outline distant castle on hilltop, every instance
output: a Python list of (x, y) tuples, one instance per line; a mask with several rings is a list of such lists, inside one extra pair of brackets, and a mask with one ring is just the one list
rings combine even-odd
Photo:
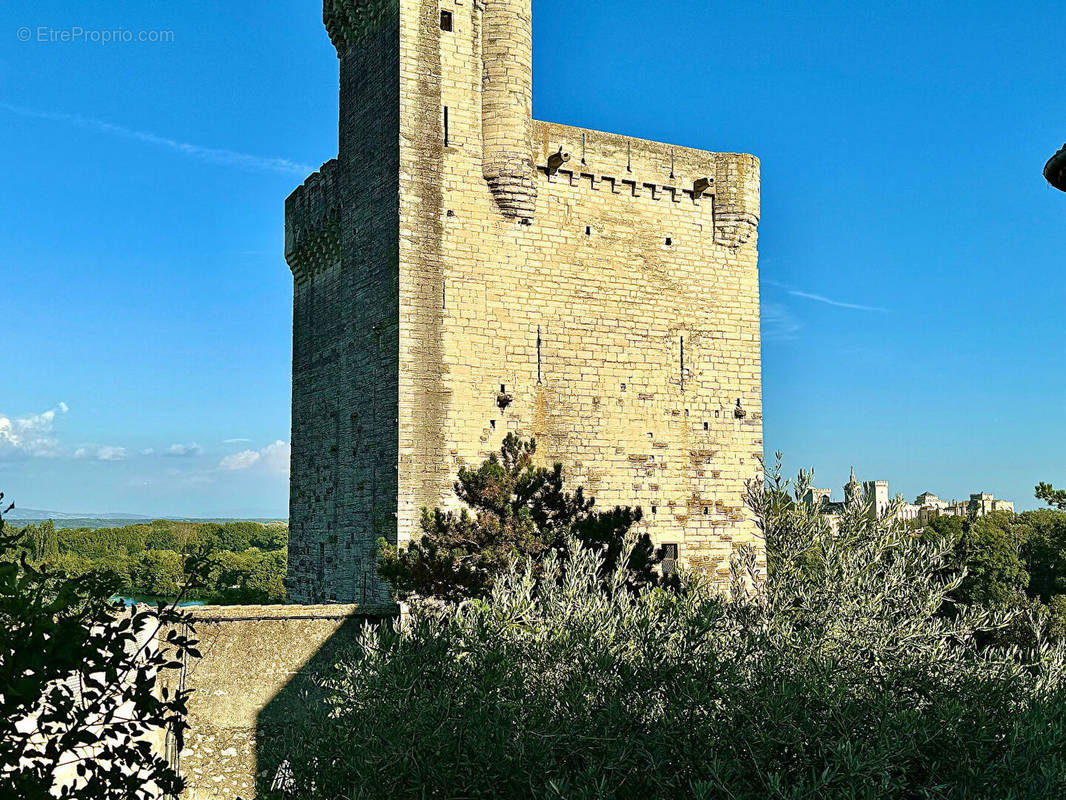
[(997, 511), (1014, 512), (1014, 502), (995, 498), (991, 493), (974, 493), (965, 501), (943, 501), (937, 495), (927, 492), (920, 493), (913, 503), (904, 502), (901, 495), (889, 499), (888, 481), (880, 480), (859, 482), (852, 467), (849, 482), (843, 486), (844, 501), (838, 502), (831, 501), (831, 489), (809, 488), (803, 498), (806, 502), (833, 516), (839, 516), (848, 500), (853, 498), (870, 503), (871, 512), (882, 518), (889, 509), (895, 505), (895, 518), (901, 521), (917, 520), (923, 523), (934, 516), (978, 517)]
[(497, 450), (507, 432), (537, 438), (542, 460), (564, 462), (569, 478), (604, 504), (640, 505), (647, 532), (684, 562), (723, 575), (734, 546), (760, 540), (743, 500), (744, 481), (757, 476), (763, 447), (757, 241), (760, 206), (760, 165), (752, 155), (706, 152), (532, 120), (532, 3), (528, 0), (325, 0), (322, 17), (340, 61), (339, 152), (286, 200), (285, 254), (294, 278), (294, 337), (289, 592), (295, 602), (373, 602), (387, 595), (376, 570), (377, 538), (402, 545), (417, 535), (422, 507), (455, 506), (452, 487), (456, 472)]

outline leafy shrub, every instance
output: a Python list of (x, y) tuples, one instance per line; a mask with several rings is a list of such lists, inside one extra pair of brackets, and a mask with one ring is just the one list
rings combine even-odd
[[(152, 740), (170, 734), (174, 748), (181, 749), (189, 691), (182, 689), (170, 693), (156, 682), (180, 667), (185, 656), (198, 657), (188, 619), (174, 607), (123, 609), (108, 600), (117, 587), (102, 573), (91, 570), (73, 577), (50, 566), (39, 568), (31, 564), (23, 535), (6, 534), (0, 512), (0, 797), (24, 800), (50, 800), (55, 797), (83, 800), (140, 800), (180, 794), (185, 784), (166, 757), (151, 747)], [(169, 630), (156, 647), (149, 645), (164, 626)]]
[(319, 684), (327, 696), (312, 736), (294, 730), (286, 747), (290, 786), (298, 797), (714, 798), (748, 800), (771, 798), (1029, 798), (1062, 796), (1066, 790), (1066, 701), (1063, 648), (1044, 645), (1029, 651), (983, 647), (980, 638), (1016, 622), (1009, 613), (956, 606), (942, 613), (965, 576), (950, 574), (953, 542), (924, 540), (887, 521), (874, 521), (856, 504), (844, 510), (837, 535), (831, 535), (822, 517), (796, 501), (807, 486), (802, 473), (795, 494), (773, 469), (767, 483), (749, 487), (750, 502), (766, 536), (768, 578), (762, 574), (756, 552), (742, 547), (733, 557), (730, 593), (717, 592), (698, 575), (684, 575), (681, 593), (628, 589), (623, 558), (604, 580), (603, 556), (573, 541), (567, 552), (549, 554), (541, 581), (532, 567), (515, 564), (498, 576), (486, 598), (440, 608), (417, 608), (407, 625), (369, 631)]

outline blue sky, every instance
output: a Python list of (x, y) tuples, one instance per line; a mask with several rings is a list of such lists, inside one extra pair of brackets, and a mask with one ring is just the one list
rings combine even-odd
[[(1032, 508), (1032, 486), (1039, 480), (1066, 482), (1066, 339), (1064, 335), (1066, 196), (1046, 187), (1039, 170), (1066, 138), (1066, 52), (1055, 34), (1066, 20), (1062, 3), (671, 2), (534, 0), (536, 117), (712, 150), (754, 152), (763, 164), (762, 268), (766, 445), (786, 452), (786, 467), (814, 466), (821, 485), (841, 486), (851, 465), (910, 497), (927, 488), (949, 498), (984, 489)], [(69, 511), (282, 517), (286, 512), (289, 423), (291, 280), (282, 256), (283, 199), (304, 175), (335, 154), (337, 63), (316, 2), (78, 2), (8, 0), (0, 10), (0, 283), (4, 295), (0, 322), (0, 487), (24, 506)], [(39, 29), (170, 31), (171, 42), (37, 41)]]

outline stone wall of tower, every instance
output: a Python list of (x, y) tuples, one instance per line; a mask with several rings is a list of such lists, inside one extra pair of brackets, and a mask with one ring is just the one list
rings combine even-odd
[(537, 437), (543, 462), (562, 461), (573, 484), (582, 484), (603, 504), (640, 505), (654, 540), (678, 545), (681, 559), (722, 575), (735, 544), (756, 541), (756, 529), (742, 503), (744, 481), (757, 475), (762, 443), (758, 276), (759, 162), (749, 155), (711, 153), (531, 120), (530, 0), (325, 0), (324, 22), (341, 60), (339, 153), (287, 200), (286, 255), (294, 274), (293, 441), (289, 583), (292, 598), (302, 602), (373, 602), (385, 599), (374, 561), (378, 537), (402, 544), (417, 535), (421, 508), (455, 505), (452, 486), (458, 467), (476, 464), (499, 447), (507, 432)]
[(399, 7), (396, 0), (326, 0), (323, 18), (340, 60), (339, 154), (286, 200), (286, 254), (294, 277), (293, 390), (288, 585), (291, 598), (298, 602), (373, 602), (386, 597), (376, 570), (376, 538), (396, 539), (396, 428), (399, 357), (398, 331), (399, 59)]
[[(564, 462), (573, 483), (585, 485), (600, 503), (642, 505), (648, 530), (659, 543), (678, 543), (682, 560), (721, 573), (735, 543), (756, 541), (754, 524), (743, 506), (743, 481), (756, 476), (762, 445), (757, 233), (759, 214), (759, 163), (749, 155), (709, 153), (531, 120), (535, 191), (528, 194), (533, 213), (510, 214), (485, 174), (494, 136), (520, 143), (524, 135), (520, 122), (499, 131), (488, 129), (491, 73), (481, 59), (500, 47), (487, 41), (494, 1), (479, 2), (401, 2), (399, 479), (398, 540), (416, 535), (419, 510), (426, 506), (455, 504), (451, 485), (459, 466), (475, 464), (497, 448), (508, 431), (538, 438), (542, 460)], [(439, 11), (452, 13), (452, 31), (441, 30)], [(548, 159), (561, 149), (572, 156), (562, 167)]]

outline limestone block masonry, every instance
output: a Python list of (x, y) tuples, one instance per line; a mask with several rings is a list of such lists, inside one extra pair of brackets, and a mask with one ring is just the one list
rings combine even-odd
[(455, 505), (451, 487), (459, 466), (479, 464), (510, 432), (537, 438), (544, 462), (562, 461), (573, 484), (582, 484), (603, 505), (640, 505), (654, 541), (677, 545), (680, 560), (722, 576), (735, 544), (759, 541), (742, 499), (744, 480), (758, 476), (762, 429), (757, 241), (760, 203), (759, 161), (751, 155), (711, 153), (532, 120), (531, 0), (325, 0), (323, 17), (340, 62), (339, 154), (287, 198), (285, 252), (294, 276), (294, 344), (289, 589), (296, 602), (381, 602), (387, 597), (374, 565), (378, 537), (403, 545), (417, 534), (421, 508)]

